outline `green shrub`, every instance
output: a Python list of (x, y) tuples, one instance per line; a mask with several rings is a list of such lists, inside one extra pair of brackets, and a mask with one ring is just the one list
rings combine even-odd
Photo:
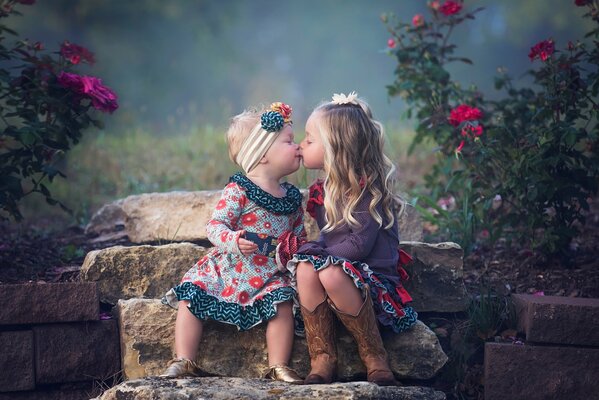
[[(0, 58), (3, 62), (0, 74), (0, 219), (21, 219), (22, 215), (19, 209), (19, 202), (26, 196), (33, 193), (41, 193), (49, 204), (57, 204), (66, 209), (64, 205), (53, 198), (45, 182), (52, 181), (57, 175), (65, 177), (56, 165), (61, 157), (79, 141), (83, 130), (92, 124), (100, 127), (100, 122), (93, 117), (95, 111), (112, 112), (118, 107), (116, 95), (96, 77), (79, 75), (72, 72), (81, 63), (94, 64), (94, 55), (83, 47), (65, 41), (58, 52), (47, 54), (42, 43), (18, 40), (18, 34), (0, 23)], [(14, 8), (19, 4), (32, 5), (34, 0), (2, 0), (0, 4), (0, 18), (6, 18), (12, 15), (20, 15)], [(9, 37), (13, 37), (13, 42), (8, 42)]]
[(457, 46), (449, 41), (453, 30), (481, 10), (465, 11), (462, 1), (429, 2), (429, 16), (415, 15), (411, 24), (402, 22), (392, 15), (383, 15), (382, 19), (393, 36), (389, 41), (389, 53), (397, 62), (394, 82), (387, 87), (389, 96), (402, 96), (408, 105), (408, 115), (418, 119), (417, 133), (411, 148), (425, 140), (432, 140), (439, 145), (439, 156), (431, 172), (425, 179), (429, 197), (428, 203), (435, 205), (440, 198), (453, 197), (457, 207), (427, 215), (449, 235), (456, 239), (468, 251), (477, 233), (487, 230), (492, 241), (502, 236), (533, 248), (553, 253), (566, 249), (584, 221), (584, 210), (588, 210), (587, 198), (596, 193), (598, 186), (599, 159), (598, 155), (599, 133), (597, 128), (599, 79), (599, 30), (596, 25), (599, 20), (598, 2), (578, 0), (574, 3), (589, 9), (584, 17), (592, 19), (596, 27), (582, 40), (568, 44), (560, 51), (551, 38), (534, 45), (528, 55), (536, 68), (529, 73), (535, 83), (530, 87), (517, 88), (509, 76), (502, 74), (495, 79), (495, 88), (502, 91), (499, 100), (488, 100), (474, 87), (465, 88), (453, 81), (445, 66), (454, 61), (472, 64), (470, 60), (455, 56)]

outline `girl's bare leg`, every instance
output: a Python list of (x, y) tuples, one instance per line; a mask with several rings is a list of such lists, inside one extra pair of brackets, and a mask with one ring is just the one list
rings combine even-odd
[(281, 365), (287, 365), (290, 358), (293, 344), (294, 328), (294, 322), (291, 302), (285, 302), (277, 305), (277, 313), (275, 317), (269, 320), (266, 331), (266, 339), (268, 355), (268, 366)]
[(325, 289), (321, 283), (318, 273), (314, 269), (311, 263), (305, 262), (300, 262), (297, 266), (297, 270), (296, 274), (299, 298), (301, 305), (309, 311), (312, 311), (326, 299), (326, 294)]
[(358, 314), (364, 301), (360, 292), (353, 282), (350, 276), (345, 273), (341, 267), (332, 265), (318, 272), (318, 277), (328, 296), (334, 304), (337, 309), (343, 312), (354, 316)]
[(187, 306), (190, 302), (186, 301), (180, 301), (178, 307), (175, 329), (175, 350), (178, 358), (185, 358), (191, 360), (195, 360), (198, 352), (199, 345), (203, 332), (203, 322), (190, 312)]

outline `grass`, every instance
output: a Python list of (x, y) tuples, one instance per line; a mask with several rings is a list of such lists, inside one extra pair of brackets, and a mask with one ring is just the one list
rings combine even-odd
[[(22, 207), (26, 220), (38, 219), (46, 217), (63, 219), (65, 223), (86, 224), (94, 213), (104, 204), (134, 194), (183, 190), (187, 191), (217, 189), (222, 188), (233, 173), (239, 170), (229, 159), (224, 138), (224, 130), (208, 126), (195, 128), (183, 133), (159, 136), (141, 129), (132, 129), (121, 134), (90, 130), (84, 134), (84, 139), (71, 150), (57, 166), (67, 175), (66, 179), (58, 178), (48, 186), (53, 195), (73, 211), (73, 215), (69, 216), (58, 208), (47, 205), (41, 196), (33, 195), (23, 200)], [(407, 150), (414, 134), (408, 129), (396, 127), (387, 127), (388, 144), (387, 153), (399, 168), (399, 191), (404, 192), (420, 184), (428, 165), (431, 154), (430, 148), (423, 147), (408, 157)], [(315, 172), (301, 169), (287, 179), (300, 187), (307, 187), (315, 177)], [(304, 132), (296, 128), (297, 140), (303, 139)]]

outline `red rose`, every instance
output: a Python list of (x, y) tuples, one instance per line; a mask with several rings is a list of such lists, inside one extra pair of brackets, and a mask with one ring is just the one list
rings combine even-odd
[(477, 108), (462, 104), (451, 110), (449, 118), (449, 123), (456, 127), (465, 121), (476, 120), (480, 119), (482, 116), (482, 112)]
[(554, 52), (555, 48), (553, 40), (549, 39), (549, 40), (542, 41), (534, 45), (531, 49), (528, 55), (531, 61), (531, 62), (538, 58), (545, 62)]
[(82, 60), (87, 62), (91, 64), (95, 63), (94, 55), (90, 51), (83, 47), (66, 41), (61, 45), (60, 53), (63, 57), (67, 59), (73, 64), (78, 64)]
[(448, 16), (456, 14), (462, 9), (462, 4), (452, 0), (447, 0), (444, 4), (439, 7), (439, 11), (445, 15), (446, 16)]
[(394, 48), (396, 45), (396, 43), (394, 39), (393, 38), (389, 38), (391, 39), (388, 39), (387, 44), (389, 48)]
[(89, 76), (83, 76), (62, 71), (58, 76), (58, 83), (62, 86), (71, 90), (82, 97), (90, 99), (93, 107), (103, 112), (109, 112), (111, 113), (118, 108), (117, 99), (117, 95), (109, 88), (103, 85), (100, 78)]

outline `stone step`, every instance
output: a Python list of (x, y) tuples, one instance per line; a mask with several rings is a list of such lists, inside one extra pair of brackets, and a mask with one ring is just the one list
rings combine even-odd
[(120, 371), (120, 352), (118, 338), (118, 328), (116, 320), (105, 320), (83, 323), (73, 323), (41, 325), (33, 327), (35, 346), (35, 379), (37, 384), (46, 384), (98, 380), (104, 380), (114, 375)]
[[(595, 348), (566, 347), (530, 345), (519, 345), (503, 343), (485, 343), (485, 400), (521, 399), (525, 400), (558, 399), (599, 399), (599, 349)], [(593, 329), (587, 325), (578, 329)]]
[[(152, 246), (148, 245), (127, 247), (117, 246), (90, 252), (85, 258), (80, 275), (82, 280), (97, 283), (102, 301), (114, 304), (120, 299), (139, 298), (161, 298), (172, 286), (176, 285), (191, 266), (207, 253), (209, 249), (189, 243), (178, 243), (160, 246)], [(462, 279), (463, 271), (463, 252), (459, 245), (452, 243), (429, 244), (418, 242), (401, 242), (400, 247), (413, 255), (413, 261), (406, 269), (411, 278), (404, 285), (413, 298), (412, 307), (418, 311), (453, 312), (463, 311), (467, 308), (468, 296)]]
[[(123, 373), (128, 380), (162, 373), (169, 359), (174, 358), (174, 333), (176, 310), (162, 304), (157, 299), (132, 299), (119, 301), (117, 307), (121, 345)], [(218, 375), (251, 378), (259, 377), (267, 366), (267, 358), (264, 324), (245, 332), (238, 332), (235, 326), (209, 321), (205, 325), (205, 331), (198, 355), (198, 361), (204, 370)], [(448, 360), (441, 347), (435, 334), (420, 321), (410, 330), (400, 334), (389, 332), (383, 332), (383, 340), (389, 355), (391, 369), (400, 378), (431, 379)], [(343, 329), (339, 329), (338, 342), (338, 373), (341, 380), (351, 380), (356, 377), (365, 375), (365, 369), (359, 357), (355, 342)], [(309, 357), (305, 339), (296, 336), (290, 365), (305, 376), (309, 370)]]
[(293, 385), (260, 379), (224, 378), (199, 378), (170, 380), (163, 378), (146, 378), (125, 382), (106, 391), (95, 400), (125, 400), (171, 399), (173, 400), (196, 399), (232, 400), (243, 399), (247, 400), (262, 399), (274, 400), (282, 398), (288, 400), (311, 399), (330, 399), (343, 400), (347, 399), (398, 400), (442, 400), (447, 398), (444, 394), (431, 388), (409, 386), (405, 387), (380, 387), (374, 384), (365, 382), (338, 383), (326, 385)]
[[(105, 205), (96, 212), (87, 226), (85, 232), (91, 236), (95, 236), (95, 241), (106, 241), (126, 237), (133, 243), (144, 243), (160, 241), (197, 241), (208, 240), (205, 228), (221, 195), (221, 190), (209, 191), (177, 191), (165, 193), (149, 193), (129, 196)], [(402, 213), (399, 219), (399, 226), (402, 240), (409, 241), (421, 241), (423, 237), (422, 219), (413, 206), (406, 205), (406, 212)], [(318, 229), (312, 217), (305, 213), (305, 223), (308, 236), (312, 241), (318, 237)], [(308, 192), (305, 188), (301, 191), (304, 196), (304, 210)]]
[(0, 307), (0, 325), (16, 325), (98, 320), (100, 310), (99, 295), (95, 282), (79, 282), (77, 283), (32, 284), (0, 285), (0, 304), (11, 305), (7, 307)]
[(6, 392), (28, 390), (34, 389), (35, 385), (35, 376), (33, 332), (30, 330), (23, 330), (19, 331), (6, 331), (0, 332), (0, 372), (0, 392)]
[(518, 330), (525, 333), (527, 342), (566, 344), (589, 346), (599, 346), (599, 331), (596, 327), (599, 317), (599, 299), (552, 296), (539, 296), (519, 294), (512, 296), (518, 316)]

